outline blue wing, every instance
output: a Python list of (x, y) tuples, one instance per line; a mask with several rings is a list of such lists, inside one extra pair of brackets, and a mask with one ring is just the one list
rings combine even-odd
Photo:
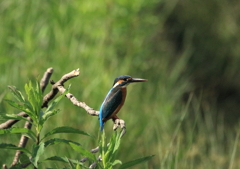
[(101, 130), (102, 131), (104, 126), (104, 122), (103, 119), (106, 119), (110, 117), (121, 103), (122, 101), (122, 91), (120, 87), (115, 87), (117, 88), (112, 88), (108, 93), (101, 106), (100, 110), (100, 114), (99, 114)]

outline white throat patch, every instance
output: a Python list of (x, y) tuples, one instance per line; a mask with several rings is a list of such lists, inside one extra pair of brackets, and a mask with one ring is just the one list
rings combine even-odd
[[(113, 88), (117, 87), (120, 83), (118, 81), (113, 87)], [(126, 87), (130, 84), (128, 83), (124, 85), (121, 87)]]

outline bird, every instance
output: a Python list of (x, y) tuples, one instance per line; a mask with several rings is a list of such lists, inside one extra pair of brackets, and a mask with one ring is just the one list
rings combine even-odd
[(126, 75), (122, 75), (116, 78), (115, 79), (112, 88), (110, 89), (103, 102), (101, 105), (99, 113), (100, 129), (100, 131), (103, 131), (104, 125), (109, 119), (112, 119), (114, 121), (117, 119), (119, 119), (116, 114), (117, 114), (123, 105), (124, 104), (127, 92), (126, 86), (127, 87), (130, 83), (139, 82), (143, 82), (147, 81), (147, 79), (135, 78), (130, 77), (132, 76)]

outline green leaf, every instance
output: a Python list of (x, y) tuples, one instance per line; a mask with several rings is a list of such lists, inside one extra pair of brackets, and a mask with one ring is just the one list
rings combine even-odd
[(75, 168), (74, 164), (70, 161), (71, 160), (67, 158), (68, 160), (68, 162), (71, 168), (74, 169)]
[(16, 102), (9, 100), (5, 99), (4, 101), (9, 102), (7, 103), (11, 105), (11, 106), (16, 108), (24, 112), (36, 123), (36, 120), (37, 116), (33, 113), (32, 112), (33, 110), (31, 106), (29, 106), (29, 104), (26, 100), (25, 103), (22, 103), (20, 104)]
[(121, 141), (120, 133), (116, 133), (116, 136), (114, 142), (115, 143), (114, 146), (113, 154), (116, 153), (117, 150), (119, 149)]
[(118, 132), (114, 132), (111, 138), (110, 143), (108, 147), (107, 152), (105, 154), (104, 158), (105, 158), (104, 160), (109, 162), (113, 162), (111, 161), (114, 160), (115, 155), (120, 145), (120, 133)]
[(43, 117), (44, 113), (40, 108), (39, 116), (38, 117), (38, 121), (39, 121), (37, 125), (37, 131), (40, 133), (43, 127), (44, 123)]
[(84, 147), (71, 143), (69, 143), (72, 148), (76, 151), (80, 153), (82, 156), (87, 157), (92, 160), (95, 161), (96, 161), (96, 156), (95, 158), (94, 154), (93, 154), (89, 151), (82, 148)]
[(47, 133), (45, 135), (42, 139), (43, 139), (51, 135), (59, 133), (71, 133), (80, 134), (88, 136), (92, 136), (87, 133), (78, 129), (72, 128), (73, 127), (62, 126), (64, 127), (59, 127), (54, 129)]
[(42, 124), (47, 121), (50, 117), (58, 113), (59, 112), (60, 112), (59, 108), (58, 110), (46, 111), (42, 117), (41, 121), (39, 122)]
[(24, 153), (22, 153), (21, 155), (20, 153), (19, 162), (20, 164), (24, 164), (29, 163), (31, 162), (29, 157)]
[(23, 134), (30, 138), (36, 142), (36, 137), (35, 133), (31, 130), (24, 128), (12, 128), (8, 129), (0, 129), (0, 134)]
[(29, 84), (25, 84), (25, 91), (28, 97), (28, 101), (30, 102), (31, 106), (32, 107), (34, 112), (36, 111), (35, 108), (35, 104), (33, 90), (32, 92), (33, 89), (31, 81), (29, 81)]
[(43, 99), (43, 95), (42, 90), (41, 90), (39, 81), (36, 81), (36, 82), (35, 97), (38, 103), (38, 106), (41, 107), (42, 105)]
[(64, 144), (71, 145), (68, 143), (72, 143), (80, 146), (80, 144), (79, 143), (68, 140), (56, 138), (52, 138), (54, 139), (51, 139), (45, 142), (45, 148), (48, 146), (53, 145), (60, 144)]
[(112, 164), (112, 166), (119, 164), (121, 164), (123, 163), (119, 160), (115, 160)]
[(69, 159), (66, 157), (52, 156), (54, 157), (50, 157), (42, 161), (56, 161), (68, 163), (68, 161), (70, 161), (74, 164), (79, 164), (79, 162), (80, 161), (76, 160)]
[(31, 123), (33, 123), (31, 121), (24, 117), (20, 116), (16, 114), (6, 114), (4, 115), (0, 115), (0, 118), (3, 119), (8, 119), (21, 120), (27, 121)]
[(46, 112), (51, 111), (52, 111), (59, 101), (68, 93), (69, 93), (70, 89), (70, 85), (71, 86), (70, 84), (68, 87), (63, 94), (62, 94), (55, 99), (54, 100), (54, 101), (49, 104), (47, 110), (46, 108)]
[(8, 86), (8, 88), (9, 88), (16, 99), (21, 102), (25, 102), (25, 98), (23, 96), (20, 91), (17, 90), (15, 86)]
[(133, 166), (141, 163), (146, 162), (152, 158), (152, 157), (156, 155), (152, 155), (150, 156), (149, 156), (141, 158), (131, 161), (125, 163), (121, 165), (119, 169), (125, 169)]
[(66, 157), (52, 156), (54, 157), (50, 157), (44, 160), (45, 161), (58, 161), (68, 163), (68, 158)]
[(112, 163), (111, 162), (107, 162), (105, 166), (104, 167), (104, 168), (109, 169), (113, 169)]
[(28, 150), (22, 147), (18, 147), (12, 144), (2, 143), (0, 145), (1, 150), (2, 149), (8, 149), (15, 150), (19, 150), (25, 153), (26, 153), (26, 155), (30, 156), (31, 154), (32, 153)]
[(30, 103), (33, 109), (33, 113), (39, 118), (36, 119), (40, 119), (40, 114), (39, 114), (40, 112), (43, 98), (41, 90), (39, 86), (39, 84), (40, 83), (36, 82), (36, 87), (34, 88), (31, 81), (30, 80), (28, 84), (25, 84), (25, 91), (28, 96), (28, 100)]
[(38, 167), (38, 165), (39, 157), (44, 153), (44, 149), (45, 147), (43, 142), (38, 145), (34, 145), (33, 148), (33, 153), (32, 151), (33, 154), (31, 160), (32, 164), (36, 167)]
[(110, 142), (110, 145), (108, 147), (106, 152), (104, 156), (104, 161), (109, 162), (111, 162), (111, 159), (114, 158), (113, 155), (114, 146), (114, 142)]
[(80, 164), (77, 164), (76, 167), (76, 169), (81, 169)]
[(3, 100), (9, 103), (8, 104), (12, 105), (11, 106), (16, 108), (25, 112), (29, 115), (30, 115), (31, 118), (31, 111), (29, 111), (27, 107), (22, 103), (23, 104), (18, 104), (18, 103), (11, 100), (5, 99)]

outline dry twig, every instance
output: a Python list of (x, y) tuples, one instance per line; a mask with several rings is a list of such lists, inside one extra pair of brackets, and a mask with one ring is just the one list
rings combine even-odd
[[(23, 135), (22, 135), (19, 142), (18, 147), (26, 147), (28, 141), (28, 137), (27, 137)], [(17, 150), (14, 157), (13, 161), (11, 165), (12, 166), (16, 165), (18, 163), (20, 156), (23, 152), (19, 150)], [(28, 122), (25, 122), (24, 128), (31, 129), (32, 125), (31, 123), (27, 121)], [(30, 117), (28, 117), (27, 116), (28, 120), (32, 121)]]
[(49, 106), (48, 105), (48, 102), (54, 98), (57, 94), (59, 90), (58, 91), (58, 86), (63, 86), (66, 81), (70, 79), (79, 75), (80, 73), (79, 69), (77, 69), (70, 72), (71, 73), (66, 74), (63, 76), (62, 77), (60, 80), (55, 83), (53, 80), (50, 81), (52, 85), (52, 89), (49, 93), (44, 96), (43, 101), (42, 108), (45, 107)]

